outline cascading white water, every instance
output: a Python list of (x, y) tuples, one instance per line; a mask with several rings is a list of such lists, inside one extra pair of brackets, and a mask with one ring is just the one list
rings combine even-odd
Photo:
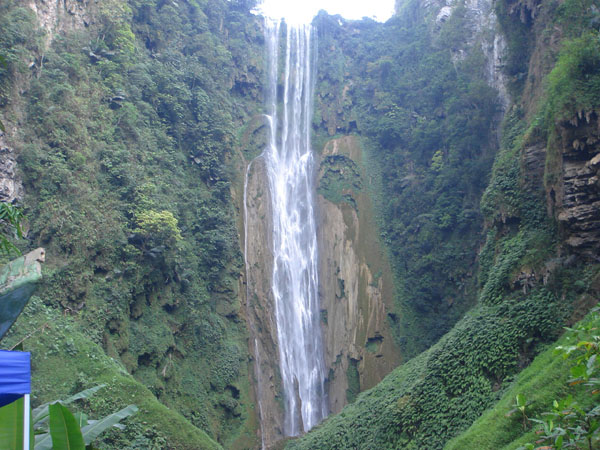
[(325, 390), (325, 371), (318, 299), (318, 260), (316, 229), (314, 213), (314, 165), (310, 142), (310, 129), (312, 105), (312, 75), (311, 46), (312, 29), (311, 25), (287, 26), (283, 99), (278, 98), (280, 23), (267, 20), (266, 32), (269, 61), (269, 89), (267, 95), (271, 136), (269, 145), (264, 153), (267, 169), (273, 216), (273, 247), (274, 259), (272, 279), (281, 373), (285, 407), (285, 435), (295, 436), (319, 423), (328, 414)]

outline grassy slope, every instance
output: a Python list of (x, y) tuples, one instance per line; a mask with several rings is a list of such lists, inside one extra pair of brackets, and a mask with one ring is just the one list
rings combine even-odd
[[(135, 444), (143, 446), (144, 440), (155, 445), (163, 444), (170, 448), (187, 449), (217, 449), (222, 448), (203, 431), (193, 425), (181, 415), (161, 404), (150, 390), (128, 374), (124, 367), (115, 360), (107, 356), (101, 347), (84, 334), (73, 319), (44, 306), (40, 299), (34, 296), (14, 327), (21, 330), (12, 333), (11, 338), (3, 341), (3, 345), (9, 346), (25, 337), (25, 331), (37, 330), (35, 339), (26, 339), (25, 350), (33, 352), (33, 399), (36, 404), (63, 398), (66, 392), (75, 392), (100, 384), (106, 384), (104, 388), (82, 404), (74, 405), (73, 410), (85, 410), (91, 418), (101, 417), (124, 407), (128, 404), (136, 404), (140, 410), (126, 422), (128, 426), (124, 432), (102, 434), (101, 444), (124, 448)], [(153, 424), (154, 430), (147, 427), (148, 423)]]
[[(464, 433), (447, 443), (444, 450), (458, 450), (469, 449), (490, 450), (499, 449), (514, 450), (525, 443), (535, 441), (535, 435), (529, 428), (523, 429), (521, 418), (519, 414), (513, 414), (508, 418), (506, 414), (514, 408), (516, 394), (523, 394), (529, 403), (527, 407), (529, 417), (537, 417), (541, 412), (550, 410), (553, 400), (565, 397), (568, 392), (574, 393), (567, 387), (567, 381), (570, 377), (568, 361), (555, 355), (554, 348), (567, 342), (565, 335), (534, 359), (532, 364), (522, 371), (512, 385), (505, 392), (501, 399), (489, 410), (485, 413)], [(574, 397), (579, 403), (584, 404), (590, 401), (588, 392), (585, 388), (575, 389)]]

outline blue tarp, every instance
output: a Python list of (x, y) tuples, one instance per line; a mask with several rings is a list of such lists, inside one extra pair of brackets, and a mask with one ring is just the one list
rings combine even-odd
[(30, 352), (21, 352), (0, 350), (0, 407), (10, 403), (23, 395), (31, 393), (31, 375)]

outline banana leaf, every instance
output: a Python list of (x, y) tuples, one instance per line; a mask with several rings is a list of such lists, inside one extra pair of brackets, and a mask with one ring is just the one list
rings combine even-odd
[(66, 407), (59, 403), (56, 403), (49, 406), (49, 417), (50, 433), (52, 440), (52, 446), (53, 450), (85, 450), (85, 445), (81, 430), (74, 416)]
[(118, 424), (118, 422), (128, 417), (138, 411), (138, 408), (134, 405), (130, 405), (120, 410), (101, 419), (83, 427), (81, 431), (86, 444), (90, 444), (98, 436), (107, 429)]
[[(0, 450), (6, 450), (23, 449), (23, 413), (24, 401), (22, 397), (21, 398), (1, 408), (0, 409)], [(33, 430), (33, 426), (30, 429), (30, 442), (32, 445), (34, 441)]]
[[(97, 386), (84, 390), (73, 395), (63, 400), (57, 400), (64, 405), (67, 405), (75, 401), (80, 399), (84, 399), (89, 397), (99, 390), (105, 386), (105, 383)], [(33, 420), (32, 423), (37, 424), (47, 418), (49, 414), (49, 404), (57, 402), (55, 401), (46, 403), (39, 406), (32, 411)]]

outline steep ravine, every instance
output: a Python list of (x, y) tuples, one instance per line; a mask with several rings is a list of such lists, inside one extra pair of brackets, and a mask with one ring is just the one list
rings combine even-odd
[[(441, 449), (452, 440), (486, 433), (471, 426), (500, 399), (511, 405), (521, 371), (596, 303), (600, 292), (600, 142), (598, 0), (397, 0), (397, 15), (385, 25), (370, 20), (350, 21), (321, 13), (315, 20), (318, 58), (314, 119), (312, 125), (319, 270), (319, 295), (330, 418), (304, 436), (285, 441), (284, 406), (271, 275), (273, 271), (271, 201), (263, 152), (267, 144), (265, 119), (265, 41), (262, 20), (248, 12), (252, 2), (219, 0), (7, 0), (0, 3), (0, 52), (9, 63), (0, 67), (0, 117), (8, 130), (0, 135), (0, 199), (25, 205), (27, 238), (17, 244), (25, 251), (42, 245), (48, 249), (43, 284), (2, 346), (23, 340), (34, 356), (34, 406), (102, 383), (107, 387), (80, 407), (95, 418), (134, 402), (140, 409), (123, 430), (112, 430), (97, 445), (109, 449), (273, 449)], [(523, 425), (516, 419), (509, 438), (488, 447), (496, 449), (520, 439)]]
[[(320, 281), (319, 294), (326, 363), (329, 410), (336, 414), (361, 391), (373, 386), (398, 364), (400, 356), (389, 329), (387, 312), (392, 301), (393, 287), (389, 265), (374, 228), (373, 207), (369, 195), (369, 181), (362, 163), (362, 151), (358, 137), (350, 136), (329, 142), (318, 151), (320, 166), (317, 176), (317, 231)], [(263, 154), (247, 162), (240, 153), (240, 160), (236, 163), (240, 174), (234, 190), (239, 212), (246, 219), (237, 221), (244, 244), (246, 273), (240, 293), (246, 306), (246, 318), (250, 332), (249, 350), (252, 355), (254, 391), (257, 399), (256, 412), (261, 419), (262, 443), (267, 449), (284, 437), (281, 382), (280, 378), (271, 276), (273, 260), (272, 244), (271, 203)], [(245, 134), (247, 147), (267, 145), (261, 137), (265, 126), (255, 122)]]
[(465, 1), (453, 2), (412, 0), (398, 3), (398, 15), (385, 24), (366, 21), (353, 22), (321, 14), (315, 20), (319, 35), (319, 80), (316, 90), (315, 130), (318, 141), (323, 144), (328, 138), (356, 134), (360, 136), (367, 158), (363, 164), (374, 181), (369, 193), (374, 201), (373, 219), (389, 260), (394, 281), (392, 299), (387, 308), (389, 325), (403, 360), (412, 357), (436, 342), (476, 301), (477, 253), (483, 242), (481, 233), (482, 217), (478, 207), (498, 144), (499, 126), (509, 101), (503, 68), (506, 48), (491, 1)]

